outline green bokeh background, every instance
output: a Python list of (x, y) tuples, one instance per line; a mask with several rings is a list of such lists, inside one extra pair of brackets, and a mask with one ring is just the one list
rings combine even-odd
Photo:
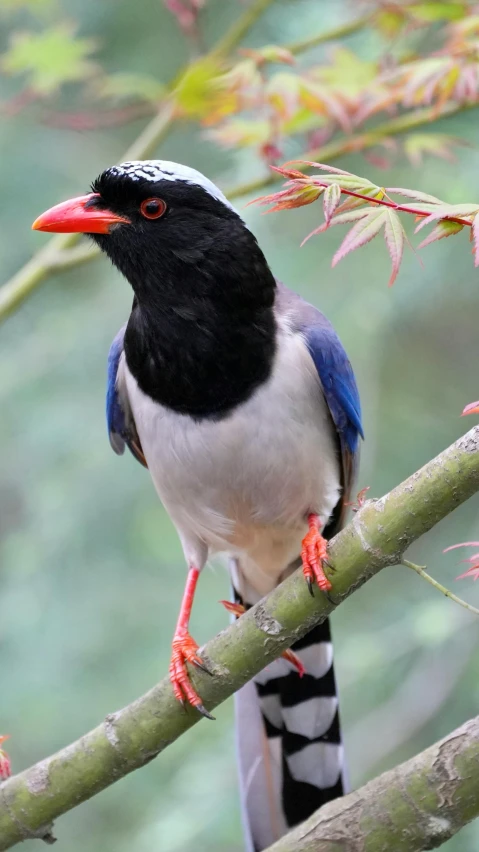
[[(186, 570), (176, 533), (157, 499), (147, 473), (129, 456), (118, 459), (108, 445), (104, 420), (105, 361), (111, 340), (128, 315), (132, 294), (105, 259), (48, 280), (0, 330), (0, 732), (11, 733), (9, 749), (16, 772), (62, 747), (146, 690), (164, 674)], [(416, 254), (408, 250), (396, 286), (388, 291), (389, 260), (379, 239), (331, 270), (330, 261), (342, 235), (337, 228), (299, 248), (302, 237), (321, 221), (318, 205), (306, 209), (264, 217), (256, 207), (242, 211), (280, 279), (322, 308), (335, 325), (353, 362), (362, 396), (366, 437), (358, 486), (371, 485), (370, 495), (380, 496), (457, 438), (471, 422), (458, 419), (464, 405), (479, 396), (476, 353), (479, 293), (466, 233)], [(347, 601), (333, 619), (345, 741), (354, 786), (422, 749), (478, 711), (478, 622), (404, 568), (388, 569)], [(236, 852), (242, 849), (234, 750), (231, 700), (218, 710), (216, 723), (202, 722), (152, 763), (59, 820), (55, 830), (65, 852), (188, 852)], [(38, 123), (32, 110), (0, 121), (0, 272), (4, 281), (48, 239), (29, 230), (32, 219), (50, 204), (84, 191), (101, 169), (117, 160), (143, 123), (94, 133), (59, 130)], [(93, 35), (103, 44), (101, 59), (108, 70), (148, 71), (167, 81), (187, 57), (186, 46), (160, 0), (83, 2), (63, 0), (63, 13), (79, 21), (81, 35)], [(358, 156), (344, 157), (335, 164), (387, 185), (415, 187), (455, 203), (478, 198), (477, 114), (472, 110), (440, 128), (474, 143), (452, 164), (430, 158), (416, 171), (401, 155), (385, 173)], [(248, 44), (281, 43), (338, 23), (355, 12), (340, 0), (278, 0), (249, 37)], [(224, 187), (261, 172), (253, 154), (218, 151), (195, 126), (187, 124), (174, 131), (157, 154), (198, 167)], [(453, 585), (461, 555), (441, 553), (446, 545), (479, 537), (478, 499), (474, 499), (413, 547), (409, 557), (425, 565), (444, 584)], [(216, 601), (228, 594), (227, 576), (217, 567), (202, 576), (191, 631), (201, 643), (224, 626), (228, 618)], [(238, 0), (210, 0), (204, 18), (205, 39), (210, 44), (240, 12)], [(479, 825), (471, 825), (443, 847), (450, 852), (478, 852)], [(375, 37), (360, 34), (348, 43), (366, 56), (376, 57), (381, 47)], [(465, 581), (454, 589), (478, 606), (479, 588)], [(0, 99), (13, 94), (14, 83), (0, 77)], [(19, 16), (13, 20), (17, 29), (32, 22)], [(0, 35), (2, 48), (8, 38), (6, 25)], [(68, 107), (68, 91), (58, 105)]]

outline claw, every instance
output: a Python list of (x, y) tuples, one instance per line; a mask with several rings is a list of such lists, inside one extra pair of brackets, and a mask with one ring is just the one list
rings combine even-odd
[(214, 716), (209, 713), (206, 709), (203, 704), (194, 705), (201, 715), (202, 715), (206, 718), (212, 720), (216, 720)]
[(197, 654), (198, 646), (187, 631), (184, 630), (175, 634), (172, 645), (172, 654), (169, 669), (169, 674), (173, 689), (176, 698), (183, 706), (187, 703), (196, 708), (201, 714), (210, 719), (215, 718), (207, 712), (200, 697), (191, 684), (186, 665), (187, 662), (194, 665), (212, 676), (212, 672), (208, 670), (203, 661)]
[(210, 676), (213, 676), (214, 674), (205, 664), (200, 658), (196, 658), (193, 660), (193, 664), (199, 669), (205, 673)]
[(299, 677), (303, 677), (305, 673), (305, 668), (302, 662), (296, 653), (295, 653), (291, 649), (284, 651), (281, 656), (293, 665), (297, 670)]
[(329, 564), (327, 560), (327, 541), (320, 535), (319, 528), (320, 521), (317, 515), (311, 514), (308, 517), (309, 531), (303, 540), (301, 555), (303, 567), (303, 573), (307, 582), (310, 593), (314, 597), (313, 583), (317, 584), (322, 591), (326, 592), (330, 590), (332, 586), (324, 571), (324, 566)]

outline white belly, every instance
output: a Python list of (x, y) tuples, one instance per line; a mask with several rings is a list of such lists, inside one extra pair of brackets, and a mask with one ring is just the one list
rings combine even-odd
[(156, 403), (142, 392), (124, 362), (119, 371), (120, 392), (124, 383), (145, 457), (158, 494), (178, 530), (188, 562), (201, 568), (209, 553), (220, 552), (240, 556), (242, 567), (248, 565), (247, 574), (256, 575), (258, 591), (264, 593), (273, 587), (289, 563), (298, 556), (308, 513), (316, 512), (325, 524), (340, 497), (340, 472), (332, 426), (315, 367), (300, 336), (285, 333), (280, 336), (274, 369), (270, 380), (233, 413), (220, 421), (194, 420), (190, 416), (178, 414)]

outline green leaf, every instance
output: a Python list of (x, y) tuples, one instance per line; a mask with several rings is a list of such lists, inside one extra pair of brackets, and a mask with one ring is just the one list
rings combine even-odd
[(211, 56), (199, 59), (190, 65), (180, 79), (175, 89), (176, 102), (183, 115), (191, 117), (204, 118), (217, 110), (222, 114), (227, 114), (234, 111), (237, 104), (237, 98), (234, 92), (229, 92), (221, 84), (221, 64)]
[[(381, 207), (365, 211), (356, 211), (363, 213), (362, 217), (351, 229), (347, 234), (339, 248), (334, 255), (332, 262), (333, 267), (349, 253), (361, 247), (370, 241), (378, 234), (385, 224), (387, 219), (387, 211), (385, 207)], [(343, 214), (347, 216), (352, 214)]]
[(26, 75), (28, 88), (41, 95), (50, 95), (60, 88), (63, 83), (83, 80), (89, 77), (95, 70), (95, 65), (86, 58), (95, 51), (96, 43), (93, 39), (78, 39), (74, 37), (74, 28), (68, 24), (64, 23), (54, 27), (48, 28), (39, 33), (28, 32), (16, 33), (12, 37), (10, 47), (1, 60), (1, 66), (6, 73), (13, 75)]
[(225, 122), (218, 128), (211, 129), (207, 133), (208, 137), (214, 139), (217, 143), (227, 147), (233, 147), (235, 146), (244, 147), (263, 144), (267, 142), (271, 133), (271, 126), (269, 121), (256, 119), (247, 121), (240, 119), (234, 119)]
[(411, 17), (421, 22), (430, 23), (443, 20), (451, 21), (455, 20), (459, 20), (466, 15), (466, 2), (440, 2), (416, 3), (408, 7), (408, 12)]
[(385, 240), (392, 262), (392, 269), (391, 276), (387, 286), (392, 286), (397, 276), (400, 266), (404, 250), (405, 234), (404, 229), (397, 213), (391, 209), (386, 209), (385, 226)]
[(313, 130), (325, 127), (329, 124), (329, 119), (325, 116), (314, 113), (304, 107), (299, 107), (296, 112), (290, 118), (283, 120), (282, 129), (284, 133), (289, 136), (299, 133), (306, 133)]
[(301, 105), (315, 113), (326, 115), (337, 122), (344, 132), (348, 133), (352, 131), (351, 122), (344, 101), (326, 85), (314, 81), (307, 78), (298, 78), (300, 83), (299, 96)]
[(435, 227), (427, 237), (419, 244), (418, 249), (422, 248), (434, 242), (447, 237), (457, 234), (463, 229), (464, 225), (447, 220), (442, 220), (437, 223)]
[(443, 204), (438, 206), (416, 226), (415, 233), (416, 233), (434, 221), (445, 218), (460, 218), (475, 215), (479, 210), (479, 204), (458, 204), (454, 205), (450, 204)]
[[(298, 76), (286, 71), (281, 71), (272, 75), (266, 84), (265, 89), (265, 95), (269, 104), (275, 110), (283, 121), (288, 121), (295, 115), (300, 107), (299, 101), (300, 83), (300, 79)], [(311, 110), (307, 110), (311, 115)]]
[(425, 202), (431, 204), (443, 204), (442, 201), (434, 196), (415, 190), (394, 187), (392, 188), (388, 187), (386, 190), (387, 195), (394, 194), (398, 194), (405, 197), (413, 199), (419, 202)]
[(340, 224), (348, 224), (359, 220), (368, 215), (368, 211), (363, 209), (364, 210), (356, 210), (338, 214), (328, 221), (326, 221), (307, 235), (303, 240), (301, 244), (301, 248), (312, 236), (318, 235), (328, 229), (330, 226)]
[(454, 155), (451, 149), (454, 145), (465, 144), (461, 141), (445, 134), (435, 133), (413, 133), (406, 136), (403, 143), (405, 152), (413, 165), (417, 166), (421, 164), (424, 155), (428, 154), (442, 158), (450, 161), (454, 161)]
[(341, 199), (341, 189), (338, 183), (333, 183), (327, 187), (324, 193), (323, 204), (324, 217), (327, 224), (329, 224), (338, 206)]
[(104, 76), (95, 87), (95, 93), (98, 97), (117, 101), (137, 99), (156, 103), (165, 95), (165, 86), (150, 75), (142, 74), (118, 73)]
[(341, 93), (347, 98), (355, 99), (364, 92), (368, 85), (374, 81), (378, 73), (378, 67), (377, 62), (363, 59), (345, 47), (338, 47), (334, 52), (332, 62), (312, 70), (311, 74), (316, 79), (326, 84), (332, 92)]
[(474, 250), (474, 263), (477, 268), (479, 265), (479, 215), (476, 215), (473, 220), (472, 227), (472, 235)]

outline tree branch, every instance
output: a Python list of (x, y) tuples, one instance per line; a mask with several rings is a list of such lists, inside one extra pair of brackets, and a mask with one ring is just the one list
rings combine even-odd
[(371, 24), (375, 13), (364, 15), (345, 23), (332, 28), (329, 30), (320, 32), (306, 38), (289, 43), (283, 46), (292, 54), (298, 55), (327, 42), (341, 39), (353, 34)]
[(305, 822), (270, 847), (266, 852), (378, 852), (418, 852), (439, 847), (466, 824), (479, 815), (479, 716), (469, 721), (442, 740), (410, 760), (378, 777), (353, 793), (325, 805)]
[[(336, 569), (333, 576), (334, 602), (319, 594), (311, 599), (301, 572), (297, 572), (222, 633), (206, 644), (201, 653), (216, 674), (213, 678), (195, 671), (192, 678), (209, 710), (222, 702), (295, 641), (328, 616), (335, 606), (384, 567), (399, 563), (406, 548), (479, 489), (479, 426), (475, 428), (380, 500), (367, 502), (350, 523), (330, 544), (330, 561)], [(58, 753), (3, 783), (0, 787), (0, 851), (28, 837), (51, 837), (52, 820), (94, 795), (123, 776), (147, 763), (201, 718), (193, 711), (184, 712), (175, 700), (168, 679), (164, 680), (128, 707), (108, 716), (101, 725)]]

